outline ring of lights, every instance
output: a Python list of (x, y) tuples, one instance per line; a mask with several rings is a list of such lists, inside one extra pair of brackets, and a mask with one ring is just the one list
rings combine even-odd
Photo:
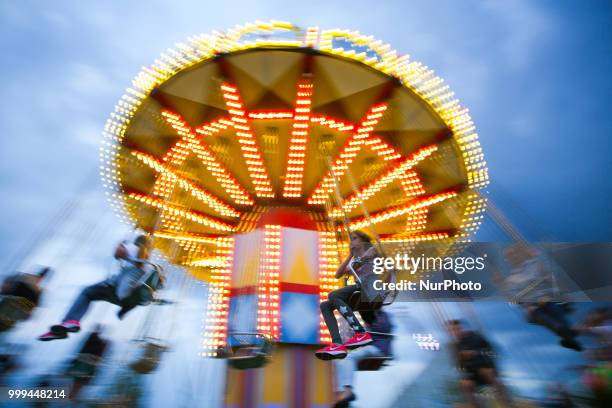
[[(329, 216), (340, 224), (345, 211), (351, 228), (374, 228), (389, 253), (427, 242), (436, 242), (448, 249), (458, 242), (464, 242), (477, 230), (485, 204), (478, 191), (488, 183), (487, 169), (473, 123), (447, 86), (426, 67), (394, 52), (388, 45), (353, 31), (338, 30), (300, 29), (288, 23), (272, 21), (239, 26), (226, 32), (195, 36), (160, 57), (151, 67), (144, 67), (116, 106), (105, 127), (102, 155), (102, 177), (113, 205), (124, 221), (155, 234), (155, 246), (205, 280), (210, 279), (215, 268), (223, 268), (227, 258), (231, 256), (232, 236), (256, 228), (259, 219), (273, 207), (306, 213), (320, 231), (330, 232)], [(326, 207), (334, 193), (334, 176), (343, 199), (343, 209), (334, 201)], [(331, 157), (333, 172), (328, 168), (327, 156)]]

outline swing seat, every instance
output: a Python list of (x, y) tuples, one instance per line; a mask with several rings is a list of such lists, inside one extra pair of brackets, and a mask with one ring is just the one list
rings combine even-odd
[(31, 315), (35, 307), (33, 303), (27, 299), (22, 297), (7, 295), (3, 295), (0, 299), (0, 333), (9, 330), (19, 322), (27, 320)]
[(371, 302), (363, 301), (360, 290), (355, 290), (351, 295), (348, 303), (352, 310), (357, 311), (377, 311), (383, 306), (383, 302)]
[(132, 370), (140, 374), (147, 374), (153, 372), (160, 364), (162, 353), (168, 350), (168, 347), (152, 340), (144, 340), (138, 353), (140, 354), (129, 366)]
[[(380, 276), (373, 273), (366, 274), (365, 276), (360, 277), (353, 267), (353, 263), (349, 263), (349, 270), (353, 276), (359, 288), (351, 294), (348, 304), (353, 310), (360, 311), (376, 311), (383, 307), (393, 303), (397, 295), (397, 291), (385, 291), (375, 290), (374, 285), (375, 281), (380, 280)], [(383, 279), (386, 282), (394, 282), (394, 276), (391, 276), (391, 280), (389, 277)]]
[[(237, 332), (228, 334), (228, 338), (231, 337), (235, 339), (240, 343), (236, 346), (228, 346), (227, 357), (229, 365), (234, 368), (239, 370), (259, 368), (262, 367), (270, 361), (270, 356), (273, 349), (273, 343), (269, 337), (259, 333), (242, 333)], [(251, 341), (243, 340), (246, 338), (251, 338)]]
[(393, 360), (393, 357), (387, 356), (380, 356), (378, 357), (371, 357), (360, 360), (358, 364), (358, 371), (377, 371), (388, 364), (389, 362)]
[(229, 365), (237, 370), (253, 369), (262, 367), (268, 363), (269, 359), (266, 354), (262, 353), (252, 350), (251, 350), (243, 355), (239, 353), (228, 358)]
[(85, 353), (81, 353), (73, 360), (70, 366), (67, 371), (67, 374), (77, 380), (82, 381), (89, 381), (95, 374), (102, 361), (101, 357), (93, 354)]
[(129, 296), (121, 301), (121, 306), (139, 305), (142, 306), (148, 305), (155, 301), (156, 291), (162, 287), (163, 287), (163, 277), (159, 266), (155, 265), (155, 271), (139, 286), (133, 289)]

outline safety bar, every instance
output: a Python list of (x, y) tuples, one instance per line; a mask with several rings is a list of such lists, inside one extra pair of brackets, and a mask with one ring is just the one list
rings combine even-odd
[(360, 285), (363, 283), (353, 267), (353, 264), (355, 260), (354, 256), (350, 261), (348, 265), (347, 265), (351, 273), (355, 279), (359, 284)]
[(367, 331), (368, 333), (376, 335), (391, 337), (395, 337), (397, 335), (390, 333), (379, 332), (373, 331)]
[(242, 332), (230, 331), (229, 333), (228, 331), (228, 335), (254, 335), (254, 336), (258, 335), (262, 336), (266, 336), (266, 334), (257, 332)]

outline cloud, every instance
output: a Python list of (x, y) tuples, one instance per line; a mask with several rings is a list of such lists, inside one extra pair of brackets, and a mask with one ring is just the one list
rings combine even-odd
[(503, 57), (503, 61), (507, 67), (513, 70), (522, 70), (528, 68), (531, 61), (541, 47), (544, 38), (554, 35), (557, 24), (550, 10), (541, 9), (538, 3), (527, 0), (521, 0), (510, 2), (504, 2), (489, 0), (483, 4), (494, 14), (496, 21), (501, 24), (502, 37), (498, 39), (499, 55)]

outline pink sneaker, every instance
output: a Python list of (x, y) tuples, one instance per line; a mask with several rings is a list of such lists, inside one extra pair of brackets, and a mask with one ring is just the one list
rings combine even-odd
[(64, 339), (68, 337), (67, 333), (65, 331), (63, 332), (56, 332), (50, 331), (38, 337), (39, 342), (40, 341), (50, 341), (58, 339)]
[(58, 334), (67, 333), (75, 333), (80, 331), (80, 325), (79, 321), (75, 320), (66, 320), (59, 325), (55, 325), (51, 326), (51, 332)]
[(347, 349), (344, 345), (338, 344), (331, 344), (324, 348), (320, 349), (315, 352), (315, 356), (320, 359), (323, 360), (342, 359), (346, 357), (347, 353)]
[(355, 335), (350, 339), (343, 344), (346, 348), (351, 349), (353, 349), (367, 345), (373, 342), (373, 340), (369, 333), (365, 332), (367, 333), (355, 333)]

